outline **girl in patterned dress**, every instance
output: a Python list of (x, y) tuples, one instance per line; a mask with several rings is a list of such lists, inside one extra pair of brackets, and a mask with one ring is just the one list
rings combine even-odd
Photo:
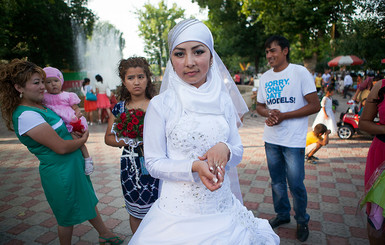
[(134, 57), (126, 59), (122, 59), (119, 64), (118, 71), (122, 82), (117, 92), (118, 102), (112, 110), (112, 115), (109, 119), (105, 139), (106, 144), (115, 147), (124, 147), (121, 158), (121, 182), (126, 208), (130, 217), (130, 228), (134, 234), (140, 223), (152, 205), (158, 197), (158, 188), (159, 180), (151, 177), (144, 166), (143, 149), (143, 142), (128, 142), (127, 139), (118, 138), (115, 134), (113, 127), (116, 118), (122, 113), (132, 109), (139, 109), (146, 111), (148, 105), (154, 93), (154, 89), (151, 80), (152, 73), (151, 73), (148, 62), (143, 57)]

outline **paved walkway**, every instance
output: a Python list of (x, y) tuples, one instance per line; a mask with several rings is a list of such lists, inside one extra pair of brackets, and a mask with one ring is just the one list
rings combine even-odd
[[(352, 140), (341, 140), (337, 138), (332, 138), (329, 145), (321, 149), (317, 156), (321, 159), (317, 165), (306, 164), (306, 178), (305, 182), (308, 193), (308, 213), (312, 216), (309, 224), (310, 235), (305, 244), (368, 244), (366, 229), (365, 215), (356, 208), (364, 188), (363, 182), (366, 157), (371, 141), (371, 137), (355, 135)], [(1, 119), (0, 128), (0, 244), (59, 244), (57, 234), (57, 224), (47, 203), (42, 189), (38, 172), (38, 161), (17, 139), (12, 132), (7, 131)], [(128, 215), (125, 209), (119, 179), (119, 167), (120, 149), (106, 146), (103, 139), (106, 125), (92, 125), (87, 146), (96, 164), (96, 170), (91, 176), (99, 201), (98, 207), (102, 216), (108, 227), (121, 236), (125, 237), (125, 244), (129, 241), (132, 234), (129, 227)], [(270, 218), (274, 216), (269, 174), (267, 168), (262, 138), (263, 130), (263, 117), (252, 118), (247, 114), (244, 121), (244, 126), (240, 131), (245, 150), (243, 159), (238, 168), (242, 192), (244, 197), (244, 203), (257, 217)], [(73, 244), (97, 244), (97, 233), (88, 222), (75, 226)], [(292, 222), (275, 229), (281, 239), (281, 244), (300, 244), (295, 238), (296, 224), (292, 216)], [(336, 94), (340, 102), (340, 106), (337, 111), (338, 117), (340, 112), (346, 110), (346, 101)], [(313, 122), (313, 115), (308, 122)]]

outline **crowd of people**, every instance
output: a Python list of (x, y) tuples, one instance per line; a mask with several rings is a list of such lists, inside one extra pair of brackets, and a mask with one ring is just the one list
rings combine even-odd
[[(122, 148), (120, 174), (121, 186), (131, 230), (134, 234), (129, 244), (280, 244), (280, 239), (273, 229), (292, 221), (288, 189), (293, 197), (294, 218), (297, 224), (296, 237), (301, 243), (308, 239), (310, 216), (307, 212), (307, 194), (305, 184), (305, 162), (316, 163), (315, 153), (328, 144), (337, 129), (333, 108), (332, 95), (336, 90), (362, 104), (366, 101), (360, 120), (360, 129), (376, 135), (369, 150), (365, 175), (365, 197), (361, 203), (367, 204), (368, 233), (371, 244), (385, 244), (383, 210), (385, 203), (377, 197), (384, 190), (385, 168), (385, 108), (384, 104), (385, 80), (376, 80), (368, 74), (366, 78), (357, 79), (358, 85), (354, 95), (349, 92), (353, 84), (353, 78), (347, 73), (339, 91), (329, 69), (314, 76), (304, 67), (290, 63), (290, 42), (283, 36), (270, 36), (265, 43), (266, 58), (271, 68), (259, 78), (259, 89), (253, 89), (253, 102), (252, 115), (266, 117), (263, 137), (271, 184), (275, 217), (269, 220), (257, 217), (243, 205), (236, 167), (242, 161), (243, 147), (238, 130), (248, 109), (236, 85), (240, 80), (240, 76), (232, 77), (215, 50), (213, 37), (208, 27), (198, 20), (188, 19), (178, 23), (168, 34), (169, 57), (159, 94), (155, 95), (150, 66), (144, 57), (134, 57), (120, 60), (117, 70), (122, 84), (109, 96), (109, 89), (101, 75), (97, 74), (95, 90), (90, 84), (90, 79), (85, 78), (82, 85), (85, 118), (79, 108), (80, 98), (74, 93), (62, 91), (64, 80), (61, 71), (53, 67), (41, 68), (29, 61), (14, 60), (0, 68), (0, 100), (2, 115), (8, 129), (14, 131), (18, 139), (40, 160), (39, 173), (45, 195), (57, 221), (60, 244), (70, 244), (74, 226), (88, 220), (99, 233), (99, 244), (121, 244), (124, 240), (107, 229), (97, 209), (98, 201), (89, 175), (94, 171), (94, 164), (85, 144), (89, 135), (88, 127), (94, 124), (93, 114), (97, 109), (98, 123), (108, 120), (104, 143), (110, 146)], [(312, 132), (307, 132), (308, 116), (317, 113)], [(378, 114), (381, 121), (377, 124), (372, 121)]]
[(376, 82), (380, 81), (385, 77), (379, 72), (375, 73), (374, 71), (370, 70), (364, 73), (359, 71), (356, 75), (354, 72), (344, 70), (335, 72), (331, 72), (331, 69), (328, 68), (324, 70), (324, 73), (320, 72), (313, 72), (314, 81), (316, 85), (317, 91), (322, 97), (326, 91), (327, 87), (332, 86), (336, 92), (342, 95), (345, 100), (348, 97), (358, 103), (367, 97), (371, 89)]
[(99, 73), (95, 77), (96, 82), (95, 84), (95, 88), (91, 86), (91, 80), (88, 78), (84, 78), (81, 88), (81, 92), (84, 98), (83, 100), (84, 106), (84, 111), (86, 112), (86, 116), (88, 125), (92, 126), (95, 121), (93, 114), (93, 112), (97, 111), (97, 117), (98, 115), (97, 123), (100, 124), (107, 122), (109, 117), (111, 116), (111, 111), (114, 107), (117, 102), (115, 93), (109, 88), (107, 84), (103, 82), (103, 78)]

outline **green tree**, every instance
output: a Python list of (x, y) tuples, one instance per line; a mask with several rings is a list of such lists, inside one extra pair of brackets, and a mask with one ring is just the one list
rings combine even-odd
[(353, 54), (365, 60), (363, 66), (367, 69), (371, 69), (380, 70), (384, 68), (384, 64), (381, 64), (381, 59), (385, 58), (385, 0), (378, 1), (360, 1), (358, 2), (360, 9), (360, 15), (356, 18), (346, 24), (342, 29), (340, 37), (336, 41), (336, 54)]
[(41, 66), (50, 65), (55, 66), (61, 69), (73, 69), (76, 67), (72, 20), (76, 19), (83, 24), (93, 24), (94, 16), (90, 11), (83, 7), (87, 0), (67, 1), (69, 5), (62, 0), (36, 0), (32, 1), (28, 0), (1, 0), (0, 14), (1, 18), (0, 27), (1, 36), (0, 43), (0, 58), (5, 60), (26, 57), (33, 62)]
[(209, 11), (208, 15), (209, 19), (207, 23), (213, 34), (215, 41), (216, 50), (230, 70), (234, 72), (240, 69), (239, 62), (246, 63), (253, 62), (257, 72), (259, 67), (261, 58), (264, 56), (264, 50), (263, 48), (265, 36), (260, 22), (256, 21), (256, 15), (248, 17), (242, 11), (242, 6), (241, 1), (235, 0), (193, 0), (193, 2), (197, 2), (201, 8), (207, 7)]
[(365, 19), (372, 17), (372, 18), (376, 18), (379, 24), (377, 28), (382, 29), (380, 30), (385, 30), (385, 0), (356, 0), (358, 5), (362, 10), (361, 16), (363, 12), (364, 18)]
[(150, 62), (158, 64), (159, 74), (163, 73), (161, 68), (165, 66), (169, 56), (167, 41), (167, 36), (170, 29), (176, 24), (176, 20), (184, 17), (184, 10), (178, 8), (175, 2), (169, 9), (163, 0), (158, 3), (158, 6), (154, 6), (148, 3), (144, 5), (144, 10), (138, 10), (136, 13), (138, 17), (140, 22), (139, 27), (140, 33), (139, 35), (144, 38), (145, 44), (145, 52), (150, 58)]
[(68, 5), (70, 6), (71, 12), (71, 18), (73, 22), (84, 30), (86, 35), (92, 35), (92, 33), (94, 26), (95, 22), (97, 18), (93, 12), (89, 9), (86, 6), (88, 2), (88, 0), (68, 0)]
[[(325, 58), (319, 55), (325, 55), (325, 48), (328, 48), (330, 42), (339, 32), (334, 30), (336, 21), (349, 21), (355, 8), (352, 0), (331, 0), (327, 1), (319, 0), (314, 0), (310, 1), (306, 0), (242, 0), (243, 11), (247, 17), (256, 16), (255, 20), (263, 23), (265, 34), (280, 34), (285, 36), (290, 40), (293, 47), (293, 57), (294, 62), (304, 62), (310, 69), (314, 69), (318, 58)], [(327, 53), (333, 53), (332, 49)]]

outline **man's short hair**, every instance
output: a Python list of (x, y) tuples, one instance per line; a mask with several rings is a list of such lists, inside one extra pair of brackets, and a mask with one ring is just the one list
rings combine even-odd
[(273, 35), (268, 38), (265, 43), (265, 49), (268, 48), (270, 48), (272, 43), (276, 42), (278, 46), (280, 46), (282, 50), (285, 48), (289, 49), (288, 50), (288, 52), (286, 56), (286, 59), (289, 63), (290, 59), (290, 44), (288, 40), (285, 37), (277, 35)]
[(314, 133), (317, 135), (321, 134), (321, 135), (325, 133), (327, 131), (327, 127), (323, 124), (319, 123), (321, 124), (317, 124), (314, 128)]

